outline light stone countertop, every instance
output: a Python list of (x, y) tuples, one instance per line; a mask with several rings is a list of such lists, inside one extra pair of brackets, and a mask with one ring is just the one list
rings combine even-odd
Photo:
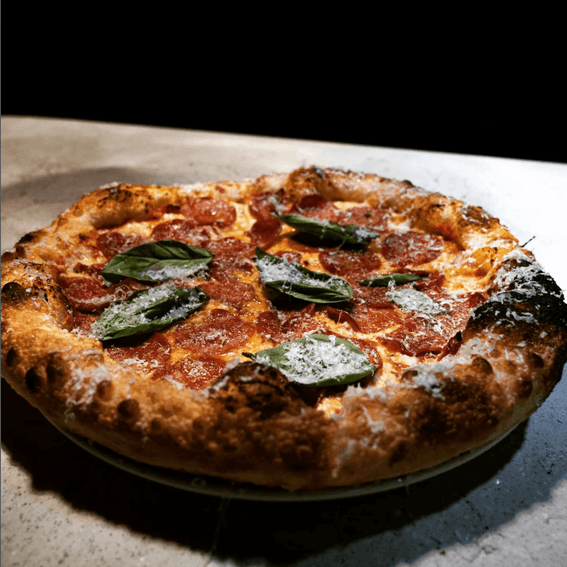
[[(353, 498), (315, 502), (262, 502), (199, 494), (168, 487), (131, 474), (98, 459), (67, 439), (2, 381), (2, 566), (157, 566), (178, 567), (256, 565), (320, 566), (337, 565), (449, 567), (476, 565), (484, 567), (567, 566), (567, 370), (561, 382), (537, 413), (489, 451), (454, 470), (405, 488)], [(567, 166), (562, 164), (417, 151), (103, 123), (4, 116), (2, 120), (2, 250), (9, 248), (24, 234), (48, 224), (84, 193), (113, 181), (171, 184), (246, 178), (308, 165), (329, 166), (377, 173), (466, 200), (499, 217), (523, 243), (535, 237), (528, 246), (563, 289), (567, 289)]]

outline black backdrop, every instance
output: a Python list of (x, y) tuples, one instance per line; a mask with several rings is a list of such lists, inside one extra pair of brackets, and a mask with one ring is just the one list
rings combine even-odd
[(5, 45), (2, 60), (2, 114), (69, 118), (282, 137), (524, 159), (565, 163), (567, 156), (565, 105), (557, 79), (543, 85), (540, 77), (499, 73), (491, 78), (475, 74), (473, 69), (464, 65), (458, 76), (442, 68), (435, 75), (421, 60), (401, 75), (379, 67), (350, 69), (346, 59), (325, 65), (263, 58), (263, 45), (254, 46), (253, 55), (225, 48), (205, 60), (192, 44), (177, 52), (163, 40), (157, 50), (153, 36), (149, 41), (127, 34), (80, 38), (81, 28), (74, 28), (72, 37), (59, 32), (56, 37), (38, 23), (41, 35), (33, 27), (34, 49), (26, 52), (15, 33)]

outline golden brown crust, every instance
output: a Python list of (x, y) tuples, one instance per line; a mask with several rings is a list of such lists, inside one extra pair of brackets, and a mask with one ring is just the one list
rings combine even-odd
[[(308, 168), (240, 183), (224, 182), (182, 188), (118, 185), (100, 189), (82, 198), (48, 227), (23, 237), (2, 259), (2, 376), (24, 397), (56, 425), (89, 438), (131, 458), (154, 465), (296, 490), (352, 485), (411, 473), (437, 464), (497, 437), (528, 417), (553, 390), (567, 358), (567, 307), (556, 284), (498, 221), (477, 207), (414, 187), (410, 182), (396, 182), (375, 175)], [(342, 394), (340, 413), (326, 413), (316, 408), (276, 370), (253, 363), (234, 363), (220, 381), (203, 390), (187, 390), (169, 382), (136, 379), (131, 370), (109, 357), (99, 340), (73, 331), (73, 311), (57, 280), (57, 264), (91, 260), (92, 250), (85, 244), (97, 231), (151, 218), (156, 209), (169, 205), (179, 206), (187, 196), (215, 196), (241, 203), (252, 194), (283, 189), (291, 200), (318, 193), (329, 199), (361, 202), (389, 209), (393, 215), (403, 215), (413, 229), (441, 236), (458, 250), (469, 250), (468, 262), (446, 273), (454, 285), (474, 285), (489, 298), (473, 310), (470, 319), (460, 333), (457, 352), (414, 362), (401, 369), (398, 376), (375, 380), (371, 387), (350, 384)]]

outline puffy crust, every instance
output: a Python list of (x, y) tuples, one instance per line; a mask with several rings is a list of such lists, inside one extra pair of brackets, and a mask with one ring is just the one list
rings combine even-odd
[[(2, 376), (24, 397), (56, 425), (85, 436), (131, 458), (159, 466), (296, 490), (350, 485), (402, 475), (432, 466), (491, 440), (529, 416), (543, 402), (558, 381), (567, 357), (567, 307), (556, 284), (497, 220), (480, 209), (414, 187), (410, 182), (397, 182), (374, 175), (310, 168), (239, 183), (228, 182), (179, 188), (120, 185), (100, 189), (86, 196), (46, 228), (26, 236), (2, 258)], [(169, 382), (140, 381), (107, 356), (98, 340), (72, 333), (72, 311), (48, 264), (65, 255), (76, 255), (77, 245), (96, 229), (113, 227), (129, 219), (147, 219), (157, 207), (179, 203), (189, 195), (227, 195), (240, 200), (249, 192), (283, 189), (295, 198), (318, 192), (329, 199), (365, 200), (410, 216), (413, 226), (437, 233), (463, 247), (475, 241), (477, 247), (493, 250), (480, 277), (485, 278), (490, 299), (475, 309), (462, 333), (459, 351), (430, 364), (418, 364), (406, 370), (396, 381), (378, 381), (373, 387), (349, 386), (344, 394), (341, 412), (331, 417), (310, 406), (292, 385), (276, 370), (249, 363), (233, 365), (218, 383), (202, 391), (179, 389)]]

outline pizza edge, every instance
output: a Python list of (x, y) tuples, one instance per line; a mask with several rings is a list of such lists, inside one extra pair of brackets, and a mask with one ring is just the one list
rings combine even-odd
[(360, 201), (369, 198), (410, 215), (416, 226), (429, 230), (450, 230), (464, 247), (480, 236), (485, 245), (515, 240), (497, 220), (478, 208), (414, 187), (410, 182), (396, 182), (375, 175), (310, 168), (239, 183), (225, 182), (178, 188), (117, 185), (90, 192), (46, 228), (25, 236), (12, 250), (3, 255), (2, 300), (2, 374), (15, 390), (59, 427), (78, 433), (135, 460), (163, 467), (295, 490), (352, 485), (398, 476), (428, 468), (493, 439), (527, 418), (546, 398), (560, 378), (567, 356), (567, 309), (558, 286), (532, 259), (530, 253), (516, 246), (494, 260), (487, 276), (492, 286), (490, 299), (475, 310), (462, 334), (460, 351), (435, 364), (419, 365), (405, 371), (398, 384), (384, 384), (371, 390), (351, 386), (346, 390), (340, 415), (333, 419), (303, 403), (277, 371), (251, 363), (235, 365), (219, 383), (201, 392), (179, 390), (170, 383), (136, 383), (125, 370), (104, 355), (100, 342), (70, 333), (70, 307), (45, 264), (74, 244), (69, 235), (117, 225), (129, 218), (144, 218), (151, 207), (174, 203), (189, 195), (236, 195), (282, 188), (299, 196), (315, 190), (327, 198)]

